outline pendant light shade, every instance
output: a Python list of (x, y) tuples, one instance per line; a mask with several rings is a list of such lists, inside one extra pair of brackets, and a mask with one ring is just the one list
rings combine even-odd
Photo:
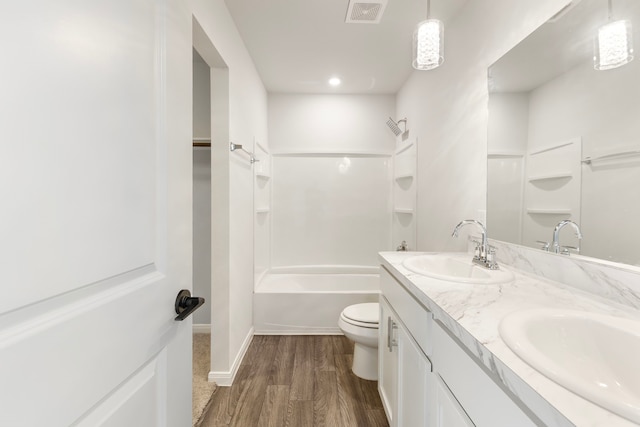
[(413, 38), (413, 57), (412, 66), (417, 70), (429, 70), (439, 67), (444, 61), (443, 51), (444, 49), (444, 26), (442, 22), (436, 19), (427, 19), (418, 23), (414, 31)]
[(599, 28), (594, 47), (594, 68), (597, 70), (606, 70), (616, 68), (629, 63), (633, 58), (632, 34), (630, 21), (621, 20), (619, 21), (611, 22)]
[(628, 63), (633, 59), (632, 30), (630, 21), (624, 20), (620, 20), (611, 22), (612, 12), (612, 0), (608, 0), (608, 4), (609, 22), (599, 28), (594, 44), (594, 68), (597, 70), (607, 70), (619, 67)]

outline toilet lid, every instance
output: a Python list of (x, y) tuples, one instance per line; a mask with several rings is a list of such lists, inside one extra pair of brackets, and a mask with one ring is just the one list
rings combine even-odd
[(379, 303), (363, 303), (346, 307), (343, 312), (343, 316), (348, 319), (359, 322), (373, 324), (379, 324)]

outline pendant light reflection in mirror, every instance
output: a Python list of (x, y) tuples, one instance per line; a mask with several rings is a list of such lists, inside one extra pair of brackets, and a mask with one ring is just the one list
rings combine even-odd
[(594, 43), (594, 68), (597, 70), (607, 70), (616, 68), (626, 64), (633, 60), (632, 28), (629, 20), (622, 20), (612, 21), (612, 0), (608, 0), (608, 22), (599, 28)]

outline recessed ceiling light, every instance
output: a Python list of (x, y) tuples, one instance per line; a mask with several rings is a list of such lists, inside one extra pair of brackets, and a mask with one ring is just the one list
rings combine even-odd
[(339, 78), (335, 77), (329, 79), (329, 84), (332, 86), (337, 86), (341, 84), (341, 80)]

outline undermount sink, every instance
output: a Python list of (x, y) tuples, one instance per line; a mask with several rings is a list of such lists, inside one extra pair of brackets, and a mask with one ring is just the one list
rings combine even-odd
[(437, 279), (462, 283), (485, 284), (497, 284), (506, 283), (512, 281), (514, 277), (512, 272), (502, 269), (496, 270), (491, 270), (473, 263), (472, 260), (472, 255), (465, 253), (439, 253), (433, 254), (419, 255), (403, 260), (403, 266), (412, 272)]
[(565, 388), (602, 407), (634, 422), (640, 423), (640, 326), (640, 321), (605, 315), (559, 309), (531, 309), (510, 314), (504, 317), (499, 326), (500, 335), (506, 344), (522, 359), (542, 374)]

